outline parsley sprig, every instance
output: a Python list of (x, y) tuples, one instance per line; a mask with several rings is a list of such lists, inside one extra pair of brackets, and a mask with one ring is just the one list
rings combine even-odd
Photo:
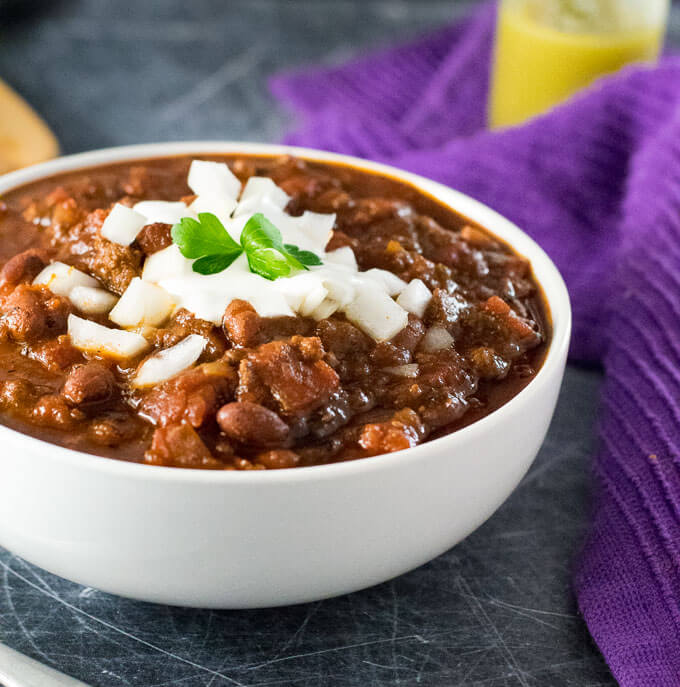
[(195, 260), (192, 267), (193, 271), (205, 275), (216, 274), (228, 268), (242, 253), (246, 254), (250, 271), (270, 280), (290, 275), (294, 270), (308, 270), (309, 266), (322, 265), (321, 260), (315, 253), (301, 249), (293, 244), (284, 244), (280, 230), (261, 213), (254, 214), (244, 225), (239, 244), (231, 237), (219, 219), (213, 213), (199, 213), (198, 220), (186, 217), (172, 227), (171, 233), (172, 239), (184, 257)]

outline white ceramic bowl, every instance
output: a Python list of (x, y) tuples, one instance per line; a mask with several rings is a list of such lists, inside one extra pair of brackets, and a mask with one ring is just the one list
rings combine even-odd
[(213, 608), (255, 608), (313, 601), (371, 586), (415, 568), (441, 554), (479, 527), (513, 491), (533, 460), (547, 432), (563, 377), (572, 322), (567, 290), (555, 266), (538, 245), (509, 221), (472, 199), (432, 181), (387, 166), (320, 151), (259, 144), (204, 142), (142, 145), (110, 149), (61, 158), (0, 177), (0, 193), (52, 174), (113, 162), (168, 155), (222, 153), (263, 154), (291, 153), (308, 159), (344, 162), (356, 167), (389, 174), (424, 190), (501, 237), (531, 261), (535, 275), (543, 288), (552, 314), (553, 338), (543, 366), (530, 384), (507, 404), (481, 420), (450, 435), (398, 453), (324, 466), (264, 472), (218, 472), (139, 465), (102, 458), (59, 447), (0, 426), (0, 545), (42, 568), (71, 580), (112, 593), (153, 602)]

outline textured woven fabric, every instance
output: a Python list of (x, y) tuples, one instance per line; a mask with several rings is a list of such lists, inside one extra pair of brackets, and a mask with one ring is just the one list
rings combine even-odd
[(579, 605), (591, 632), (619, 682), (624, 686), (678, 687), (680, 679), (680, 58), (667, 57), (654, 68), (633, 67), (598, 83), (563, 106), (523, 126), (496, 133), (483, 130), (495, 7), (487, 5), (465, 22), (413, 43), (334, 68), (279, 76), (271, 84), (273, 92), (297, 110), (302, 124), (286, 141), (381, 160), (424, 175), (466, 192), (505, 214), (535, 238), (557, 263), (568, 285), (575, 313), (571, 360), (602, 363), (606, 374), (599, 427), (601, 448), (595, 458), (595, 500), (590, 531), (576, 568), (575, 585)]

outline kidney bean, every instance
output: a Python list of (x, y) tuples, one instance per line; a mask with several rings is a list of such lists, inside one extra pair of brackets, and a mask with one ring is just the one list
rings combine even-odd
[(227, 403), (217, 412), (217, 421), (223, 432), (230, 438), (240, 442), (260, 446), (280, 446), (287, 441), (289, 434), (289, 427), (276, 413), (258, 404), (247, 401)]

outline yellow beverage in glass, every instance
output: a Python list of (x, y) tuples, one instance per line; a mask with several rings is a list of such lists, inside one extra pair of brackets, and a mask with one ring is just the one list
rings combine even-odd
[(502, 0), (499, 6), (494, 61), (489, 102), (489, 122), (491, 127), (501, 127), (520, 123), (562, 101), (600, 76), (614, 71), (628, 63), (655, 60), (661, 47), (668, 14), (668, 0)]

